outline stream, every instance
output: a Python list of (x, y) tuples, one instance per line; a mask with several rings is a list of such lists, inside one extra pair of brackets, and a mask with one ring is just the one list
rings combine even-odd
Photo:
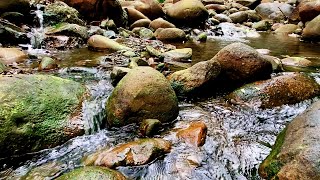
[[(258, 172), (259, 165), (269, 153), (278, 133), (295, 117), (312, 104), (316, 99), (308, 100), (292, 105), (285, 105), (271, 109), (263, 110), (244, 106), (227, 104), (222, 96), (203, 99), (184, 100), (179, 103), (180, 110), (178, 118), (172, 123), (167, 125), (157, 136), (173, 142), (173, 146), (171, 152), (144, 166), (130, 167), (118, 167), (117, 169), (130, 179), (162, 179), (166, 180), (177, 179), (208, 179), (233, 180), (260, 179)], [(139, 138), (136, 125), (129, 125), (121, 128), (101, 129), (100, 125), (105, 116), (104, 105), (113, 88), (111, 84), (110, 75), (111, 67), (97, 68), (96, 64), (100, 64), (98, 58), (106, 54), (90, 51), (85, 48), (59, 52), (48, 52), (31, 50), (39, 54), (51, 53), (60, 60), (60, 69), (54, 75), (85, 83), (91, 94), (90, 98), (83, 102), (82, 117), (85, 121), (86, 135), (74, 138), (60, 146), (20, 157), (13, 157), (0, 162), (5, 162), (0, 169), (0, 179), (20, 179), (33, 168), (49, 163), (56, 162), (60, 164), (60, 169), (47, 179), (53, 179), (63, 173), (82, 166), (81, 162), (84, 157), (104, 147), (110, 147)], [(269, 49), (271, 55), (281, 58), (285, 56), (301, 56), (310, 58), (316, 64), (320, 64), (320, 44), (315, 44), (300, 42), (298, 38), (268, 33), (260, 33), (261, 37), (241, 38), (221, 38), (209, 37), (208, 41), (204, 43), (187, 42), (182, 44), (173, 44), (178, 48), (191, 47), (193, 51), (192, 64), (212, 58), (222, 47), (237, 41), (241, 41), (257, 49)], [(185, 127), (188, 121), (200, 120), (206, 123), (208, 130), (205, 146), (195, 148), (176, 140), (171, 130), (176, 128)], [(311, 74), (320, 82), (320, 73)]]

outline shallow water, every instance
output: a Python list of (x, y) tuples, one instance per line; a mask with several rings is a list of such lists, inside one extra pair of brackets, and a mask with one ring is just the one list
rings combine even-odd
[[(228, 105), (222, 97), (206, 99), (180, 102), (180, 112), (177, 120), (164, 129), (159, 137), (172, 141), (173, 147), (170, 153), (144, 166), (132, 167), (121, 167), (117, 169), (131, 179), (169, 179), (237, 179), (241, 180), (250, 179), (260, 179), (257, 173), (258, 166), (270, 151), (269, 145), (273, 144), (278, 133), (297, 115), (303, 112), (315, 99), (306, 101), (293, 105), (286, 105), (268, 110), (254, 109), (244, 106)], [(91, 94), (90, 98), (83, 103), (83, 119), (87, 122), (83, 125), (88, 129), (85, 136), (77, 137), (58, 147), (33, 154), (29, 161), (25, 161), (18, 157), (10, 161), (21, 161), (11, 168), (9, 164), (3, 164), (1, 168), (0, 179), (18, 179), (26, 174), (33, 168), (51, 162), (58, 162), (63, 164), (60, 170), (53, 175), (50, 179), (58, 176), (62, 173), (80, 166), (82, 158), (104, 147), (111, 147), (132, 140), (139, 137), (136, 131), (137, 127), (133, 125), (108, 130), (99, 128), (104, 116), (104, 105), (107, 98), (113, 89), (110, 83), (109, 68), (94, 68), (97, 64), (101, 64), (101, 56), (105, 56), (105, 53), (94, 53), (84, 48), (65, 52), (53, 52), (54, 56), (60, 60), (61, 69), (54, 74), (66, 78), (70, 78), (85, 83)], [(317, 61), (320, 56), (320, 45), (301, 42), (296, 38), (281, 35), (261, 34), (260, 38), (245, 38), (240, 40), (257, 49), (270, 49), (270, 54), (279, 57), (288, 55), (295, 56), (313, 57)], [(177, 140), (174, 133), (169, 129), (185, 127), (186, 123), (195, 120), (203, 120), (209, 128), (206, 142), (203, 147), (197, 148), (191, 147)], [(188, 42), (183, 44), (175, 44), (178, 48), (189, 47), (193, 48), (193, 63), (210, 59), (223, 47), (240, 39), (211, 38), (205, 43)], [(319, 82), (320, 74), (313, 74)]]

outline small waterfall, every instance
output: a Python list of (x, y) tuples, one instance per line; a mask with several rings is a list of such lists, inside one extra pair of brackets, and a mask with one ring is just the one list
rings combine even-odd
[(37, 4), (37, 11), (36, 9), (35, 14), (38, 19), (39, 23), (39, 27), (37, 28), (33, 28), (32, 31), (31, 44), (31, 48), (36, 49), (41, 49), (41, 44), (44, 38), (44, 34), (43, 19), (43, 11), (41, 10), (42, 6), (41, 4)]

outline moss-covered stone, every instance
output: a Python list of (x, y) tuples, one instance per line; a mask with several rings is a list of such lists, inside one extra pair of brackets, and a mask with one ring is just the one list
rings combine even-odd
[(89, 33), (88, 35), (88, 30), (86, 27), (82, 26), (80, 26), (76, 24), (61, 23), (54, 26), (50, 27), (46, 29), (46, 35), (63, 35), (75, 37), (79, 37), (86, 40), (87, 38), (88, 40)]
[(0, 76), (0, 157), (5, 157), (13, 155), (37, 151), (46, 148), (53, 147), (62, 143), (73, 137), (83, 133), (83, 129), (68, 119), (77, 114), (83, 97), (85, 92), (85, 87), (76, 82), (52, 76), (36, 75), (16, 75), (12, 77), (6, 76)]
[(120, 172), (107, 168), (101, 167), (87, 166), (89, 167), (84, 167), (76, 169), (57, 178), (57, 180), (125, 180), (126, 178)]

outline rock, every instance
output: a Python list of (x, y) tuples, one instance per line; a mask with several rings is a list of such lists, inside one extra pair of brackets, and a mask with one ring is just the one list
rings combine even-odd
[(204, 61), (197, 63), (191, 67), (184, 70), (178, 71), (168, 76), (168, 80), (170, 81), (171, 85), (178, 95), (184, 95), (188, 93), (193, 92), (204, 85), (209, 81), (213, 79), (219, 75), (220, 71), (220, 65), (217, 61), (211, 60), (207, 61)]
[(27, 16), (24, 15), (18, 12), (5, 12), (4, 14), (3, 12), (2, 16), (0, 12), (0, 17), (4, 19), (9, 21), (10, 22), (14, 24), (18, 24), (19, 25), (24, 23), (28, 23), (28, 21)]
[(210, 4), (222, 4), (223, 6), (224, 2), (223, 0), (202, 0), (203, 4), (207, 5)]
[(234, 14), (229, 15), (229, 17), (232, 21), (234, 23), (242, 23), (247, 21), (248, 20), (248, 16), (247, 12), (243, 11), (239, 11), (241, 12), (232, 13)]
[(59, 162), (51, 162), (44, 164), (40, 166), (36, 167), (26, 174), (22, 179), (27, 180), (43, 180), (47, 178), (56, 176), (62, 171), (65, 169), (65, 165)]
[(262, 3), (255, 8), (256, 12), (264, 19), (270, 19), (280, 21), (278, 20), (283, 20), (287, 17), (290, 17), (292, 13), (294, 8), (290, 5), (285, 3), (281, 3), (276, 2), (272, 3)]
[(313, 68), (312, 65), (313, 65), (311, 61), (306, 59), (302, 57), (289, 57), (281, 60), (281, 65), (282, 63), (283, 70), (288, 71), (298, 71), (298, 72), (311, 70)]
[(257, 22), (261, 20), (261, 18), (257, 13), (255, 10), (249, 10), (247, 11), (246, 11), (248, 15), (248, 20), (252, 21), (253, 22)]
[(208, 34), (205, 32), (200, 33), (197, 37), (198, 42), (199, 41), (204, 42), (207, 40)]
[(303, 28), (302, 37), (303, 39), (313, 41), (319, 41), (320, 39), (320, 15), (318, 15), (318, 16), (308, 23), (304, 29)]
[(277, 179), (281, 180), (290, 179), (313, 180), (320, 179), (320, 172), (318, 168), (319, 160), (320, 156), (319, 149), (320, 136), (319, 131), (320, 126), (319, 122), (320, 112), (320, 101), (317, 101), (303, 113), (295, 118), (278, 136), (276, 141), (269, 156), (263, 161), (259, 168), (259, 173), (262, 178), (269, 179)]
[(114, 31), (117, 31), (117, 27), (113, 20), (103, 20), (102, 22), (101, 20), (100, 27), (102, 28)]
[(204, 145), (206, 140), (207, 131), (207, 127), (204, 122), (198, 121), (200, 122), (192, 122), (189, 126), (188, 128), (180, 130), (177, 133), (177, 137), (187, 143), (197, 147)]
[(293, 74), (283, 75), (267, 80), (255, 82), (251, 84), (248, 84), (236, 90), (229, 95), (228, 99), (234, 102), (242, 104), (245, 103), (250, 106), (254, 107), (269, 108), (286, 104), (292, 104), (297, 103), (304, 100), (312, 98), (320, 94), (320, 88), (316, 81), (304, 74), (295, 73)]
[(161, 73), (149, 67), (136, 67), (129, 72), (117, 85), (108, 99), (106, 104), (107, 120), (109, 126), (122, 126), (127, 124), (140, 122), (144, 119), (157, 119), (163, 122), (169, 122), (173, 120), (177, 117), (179, 111), (177, 98), (174, 91), (170, 85), (170, 84)]
[(167, 28), (163, 29), (159, 28), (155, 33), (154, 35), (155, 35), (157, 39), (165, 41), (182, 41), (186, 39), (186, 35), (184, 31), (180, 29), (176, 28)]
[(99, 35), (94, 35), (90, 37), (88, 41), (88, 46), (96, 50), (112, 50), (116, 51), (121, 50), (132, 50), (132, 49), (120, 44), (115, 41), (103, 36)]
[(153, 33), (150, 29), (146, 28), (141, 28), (139, 32), (139, 34), (140, 38), (147, 39), (153, 39), (154, 38), (154, 34)]
[(88, 30), (86, 27), (75, 24), (62, 23), (48, 28), (47, 27), (45, 34), (48, 35), (64, 35), (68, 36), (79, 37), (85, 40), (88, 39)]
[(3, 73), (7, 71), (8, 70), (6, 66), (1, 60), (0, 58), (0, 73)]
[(213, 59), (218, 61), (221, 66), (221, 74), (220, 74), (223, 79), (228, 79), (225, 81), (229, 83), (230, 79), (233, 83), (240, 84), (243, 82), (251, 82), (256, 80), (265, 79), (269, 78), (272, 71), (272, 67), (271, 63), (267, 60), (259, 53), (254, 49), (246, 44), (240, 43), (234, 43), (227, 46), (222, 49), (215, 55)]
[(26, 54), (21, 50), (17, 48), (0, 48), (0, 61), (6, 65), (14, 63), (19, 63), (24, 62), (27, 58), (27, 54)]
[(221, 13), (227, 10), (227, 6), (218, 4), (211, 4), (204, 6), (207, 7), (205, 8), (209, 10), (213, 10), (218, 13)]
[(38, 69), (40, 71), (45, 70), (49, 70), (57, 68), (58, 66), (55, 60), (49, 57), (45, 57), (41, 60), (41, 64), (40, 62)]
[(266, 20), (262, 20), (262, 21), (257, 22), (252, 25), (252, 28), (256, 29), (258, 31), (266, 31), (270, 30), (271, 26), (270, 22)]
[(11, 23), (6, 20), (0, 18), (0, 43), (4, 45), (10, 45), (25, 44), (30, 43), (30, 40), (26, 33), (19, 27)]
[(192, 55), (192, 49), (190, 48), (184, 48), (180, 49), (176, 49), (168, 51), (162, 54), (162, 55), (165, 59), (166, 61), (166, 59), (170, 61), (170, 60), (175, 61), (189, 61), (191, 59)]
[(316, 17), (320, 14), (320, 1), (318, 0), (314, 0), (316, 1), (309, 1), (311, 2), (305, 1), (300, 3), (298, 7), (299, 15), (301, 21), (304, 22), (310, 21)]
[(137, 21), (137, 20), (144, 19), (150, 19), (147, 17), (139, 11), (133, 8), (125, 8), (126, 12), (127, 10), (128, 16), (129, 24), (131, 24)]
[(148, 62), (145, 60), (139, 57), (134, 57), (129, 59), (131, 60), (129, 61), (132, 61), (137, 62), (135, 63), (139, 66), (149, 66)]
[(158, 50), (154, 48), (151, 46), (146, 46), (146, 51), (152, 56), (158, 57), (159, 58), (163, 58), (162, 53)]
[(55, 25), (61, 23), (67, 23), (74, 24), (85, 25), (84, 21), (83, 21), (78, 17), (80, 16), (79, 12), (75, 9), (71, 7), (70, 7), (65, 3), (60, 1), (56, 1), (58, 2), (55, 2), (46, 6), (44, 10), (43, 17), (44, 24), (47, 26), (50, 26)]
[(112, 71), (110, 76), (111, 80), (111, 84), (115, 87), (122, 78), (131, 70), (130, 68), (120, 67), (114, 67)]
[(81, 103), (86, 91), (84, 86), (76, 82), (48, 75), (15, 75), (11, 77), (3, 76), (0, 79), (1, 84), (0, 89), (1, 98), (0, 109), (0, 157), (8, 157), (12, 155), (18, 155), (38, 151), (47, 148), (51, 148), (61, 144), (74, 137), (84, 133), (80, 120), (71, 118), (78, 116)]
[(157, 19), (155, 18), (163, 17), (164, 15), (164, 13), (161, 6), (160, 6), (158, 1), (156, 0), (139, 0), (143, 3), (135, 3), (134, 7), (139, 11), (145, 15), (152, 20)]
[(257, 2), (257, 0), (236, 0), (235, 2), (247, 7), (248, 7)]
[(110, 150), (106, 150), (99, 154), (94, 163), (96, 165), (100, 166), (104, 166), (112, 168), (119, 166), (133, 166), (144, 165), (150, 162), (156, 158), (166, 153), (170, 152), (171, 148), (171, 143), (165, 140), (156, 138), (148, 138), (146, 139), (140, 139), (136, 141), (131, 142), (119, 145), (114, 148)]
[(283, 25), (276, 29), (275, 32), (276, 33), (281, 33), (290, 34), (295, 32), (297, 28), (298, 30), (299, 26), (294, 24), (285, 24), (287, 25)]
[(178, 2), (169, 7), (166, 11), (166, 15), (176, 24), (189, 25), (187, 26), (195, 25), (203, 24), (208, 17), (208, 12), (204, 5), (198, 0), (182, 0)]
[(79, 11), (82, 16), (89, 20), (100, 20), (105, 19), (108, 17), (113, 20), (116, 24), (118, 26), (126, 26), (128, 17), (126, 11), (123, 10), (118, 0), (101, 0), (97, 2), (97, 0), (61, 0), (70, 6), (73, 7)]
[(150, 28), (154, 30), (157, 30), (159, 28), (175, 28), (175, 25), (167, 21), (162, 18), (158, 18), (154, 20), (150, 23)]
[(0, 15), (6, 12), (18, 12), (26, 15), (27, 14), (29, 13), (30, 9), (30, 5), (28, 0), (4, 0), (0, 2)]
[(139, 129), (141, 134), (144, 136), (151, 136), (157, 133), (159, 130), (161, 126), (161, 122), (159, 120), (155, 119), (146, 119), (144, 120), (143, 120), (141, 124)]
[(213, 17), (220, 22), (227, 22), (231, 23), (232, 21), (227, 15), (223, 14), (217, 14)]
[(76, 169), (57, 178), (56, 180), (80, 180), (78, 179), (89, 180), (126, 180), (126, 177), (119, 172), (118, 171), (103, 167), (89, 166), (85, 167), (83, 167)]
[(136, 27), (143, 27), (148, 28), (151, 22), (149, 19), (140, 19), (136, 21), (130, 26), (130, 29), (132, 29)]
[(47, 35), (43, 40), (41, 44), (39, 45), (45, 49), (50, 49), (57, 50), (57, 49), (61, 50), (70, 49), (82, 46), (85, 42), (84, 39), (83, 39), (79, 37), (63, 36), (57, 35), (49, 36)]

